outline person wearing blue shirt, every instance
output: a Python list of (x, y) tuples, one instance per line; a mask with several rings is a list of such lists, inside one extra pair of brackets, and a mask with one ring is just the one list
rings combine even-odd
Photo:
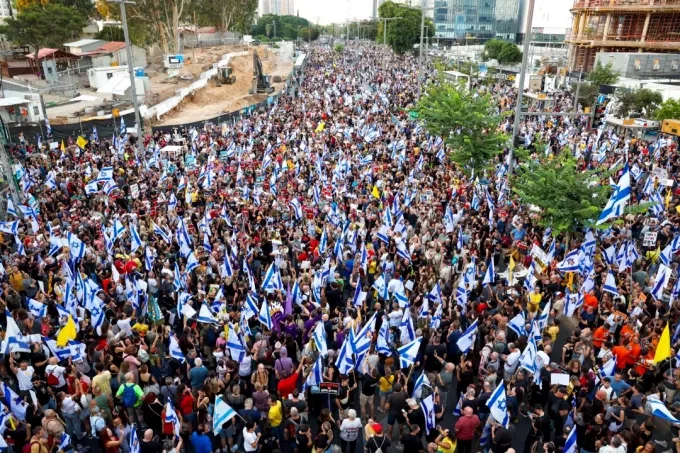
[(612, 388), (616, 394), (616, 395), (620, 396), (627, 390), (631, 388), (631, 387), (626, 381), (622, 379), (622, 376), (620, 372), (616, 372), (614, 378), (610, 383)]
[(209, 373), (207, 367), (203, 366), (201, 358), (195, 358), (195, 367), (190, 370), (189, 375), (192, 390), (195, 392), (204, 387), (204, 383)]
[(191, 435), (191, 442), (194, 448), (195, 453), (212, 453), (212, 445), (211, 440), (209, 436), (205, 434), (206, 428), (204, 424), (200, 424), (195, 432)]
[(519, 241), (523, 240), (526, 234), (526, 230), (522, 227), (519, 227), (512, 230), (511, 234), (513, 239), (513, 241)]

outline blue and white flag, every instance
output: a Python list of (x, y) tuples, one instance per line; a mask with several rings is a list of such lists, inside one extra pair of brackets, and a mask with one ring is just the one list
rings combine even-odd
[(491, 415), (500, 424), (507, 428), (509, 424), (509, 416), (507, 410), (505, 383), (501, 382), (493, 392), (487, 402), (487, 407), (489, 407)]
[(383, 321), (380, 329), (378, 335), (376, 346), (376, 352), (388, 356), (392, 356), (392, 351), (390, 347), (389, 326), (386, 317), (383, 317)]
[(410, 314), (410, 309), (406, 308), (403, 314), (400, 326), (401, 333), (400, 340), (402, 344), (405, 344), (414, 341), (416, 337), (416, 335), (412, 318)]
[(442, 296), (441, 289), (438, 281), (427, 296), (427, 299), (437, 304), (442, 304)]
[(610, 358), (607, 362), (603, 363), (599, 368), (600, 375), (603, 377), (612, 377), (615, 375), (616, 367), (616, 356)]
[(9, 194), (8, 194), (6, 199), (7, 205), (7, 214), (13, 215), (13, 216), (17, 218), (19, 217), (13, 202)]
[(270, 330), (274, 327), (273, 326), (268, 303), (266, 298), (264, 298), (262, 304), (258, 313), (258, 320), (263, 324)]
[(140, 451), (140, 446), (136, 428), (133, 424), (131, 431), (130, 429), (129, 449), (129, 453), (139, 453)]
[(172, 244), (172, 241), (170, 237), (162, 228), (152, 221), (153, 229), (153, 233), (159, 235), (164, 241), (170, 245)]
[(495, 281), (496, 278), (494, 265), (493, 258), (491, 258), (490, 257), (488, 266), (482, 283), (484, 285), (492, 285)]
[(304, 383), (305, 388), (308, 387), (318, 386), (323, 380), (323, 371), (324, 367), (323, 364), (323, 360), (320, 355), (315, 362), (311, 371)]
[(316, 348), (320, 355), (324, 357), (328, 355), (327, 342), (326, 334), (323, 321), (319, 321), (316, 326), (312, 334), (312, 339)]
[(577, 453), (578, 449), (577, 440), (577, 430), (575, 426), (573, 426), (566, 439), (563, 451), (563, 453)]
[(623, 172), (610, 198), (602, 212), (596, 224), (599, 225), (622, 215), (631, 195), (630, 178), (630, 174), (627, 162), (623, 168)]
[(353, 306), (358, 307), (364, 306), (363, 305), (368, 293), (363, 291), (362, 288), (361, 284), (361, 280), (357, 281), (357, 285), (353, 299)]
[(610, 269), (607, 274), (606, 280), (603, 286), (603, 290), (617, 296), (619, 295), (614, 275)]
[(424, 370), (416, 380), (413, 390), (412, 397), (418, 400), (422, 399), (421, 398), (422, 392), (423, 387), (426, 386), (432, 388), (432, 384), (430, 382), (426, 372)]
[(421, 409), (422, 409), (426, 424), (426, 432), (429, 436), (430, 431), (435, 429), (436, 425), (435, 407), (434, 400), (434, 395), (430, 394), (428, 397), (421, 401)]
[(185, 358), (178, 343), (178, 341), (175, 335), (171, 334), (169, 338), (169, 352), (171, 357), (181, 362), (185, 362)]
[(465, 354), (473, 347), (476, 339), (477, 330), (478, 326), (478, 321), (476, 318), (473, 323), (466, 329), (456, 343), (461, 352)]
[(675, 424), (680, 424), (680, 420), (676, 419), (670, 412), (666, 406), (664, 402), (660, 401), (657, 397), (647, 398), (647, 404), (649, 404), (652, 411), (652, 415), (656, 416), (660, 418), (668, 421)]
[(422, 341), (422, 337), (418, 337), (409, 343), (402, 346), (398, 348), (398, 352), (400, 364), (400, 368), (403, 369), (407, 368), (413, 364), (414, 364), (417, 359), (418, 352)]
[(22, 421), (26, 421), (26, 413), (28, 404), (5, 383), (0, 381), (0, 387), (5, 401), (8, 405), (10, 411), (18, 420)]
[(165, 414), (165, 423), (172, 423), (173, 427), (174, 434), (176, 439), (180, 437), (180, 424), (179, 419), (175, 410), (170, 400), (166, 403)]
[(204, 323), (216, 324), (218, 321), (214, 316), (207, 304), (204, 302), (201, 306), (198, 314), (197, 321)]
[(668, 267), (661, 263), (656, 275), (655, 280), (653, 287), (651, 291), (652, 296), (657, 300), (662, 300), (663, 293), (671, 278), (672, 273), (672, 269)]
[(130, 224), (131, 249), (131, 252), (135, 252), (138, 248), (143, 246), (144, 244), (141, 239), (137, 230), (133, 224)]
[(47, 305), (41, 303), (31, 298), (27, 298), (27, 303), (29, 310), (36, 318), (40, 319), (46, 316), (47, 310)]
[(579, 269), (580, 261), (579, 252), (579, 248), (571, 251), (565, 256), (564, 260), (557, 264), (557, 269), (562, 272), (577, 272)]
[(195, 269), (199, 267), (199, 263), (197, 257), (196, 257), (194, 252), (192, 251), (188, 256), (185, 271), (185, 273), (189, 274), (191, 272)]
[(518, 336), (526, 336), (527, 334), (525, 327), (526, 323), (526, 320), (523, 312), (521, 312), (510, 320), (507, 326), (512, 330), (517, 333)]

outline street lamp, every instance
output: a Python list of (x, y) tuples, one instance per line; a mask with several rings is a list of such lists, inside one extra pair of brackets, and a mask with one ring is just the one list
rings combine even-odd
[(142, 137), (143, 125), (140, 116), (139, 106), (137, 97), (133, 66), (131, 42), (130, 43), (125, 4), (137, 4), (133, 1), (129, 0), (105, 0), (112, 3), (118, 3), (120, 6), (120, 11), (123, 28), (126, 47), (127, 64), (131, 86), (131, 93), (133, 102), (137, 131), (137, 135), (140, 139)]

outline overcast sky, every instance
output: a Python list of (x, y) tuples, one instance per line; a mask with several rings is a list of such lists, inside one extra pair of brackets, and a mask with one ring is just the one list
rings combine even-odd
[(315, 23), (318, 21), (321, 24), (339, 23), (343, 22), (349, 17), (350, 20), (368, 18), (372, 16), (372, 10), (373, 0), (295, 0), (295, 8), (299, 10), (301, 16)]

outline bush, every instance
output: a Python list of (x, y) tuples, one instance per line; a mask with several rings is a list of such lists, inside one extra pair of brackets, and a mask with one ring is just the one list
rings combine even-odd
[(334, 51), (338, 53), (342, 53), (344, 51), (345, 47), (343, 44), (336, 44), (334, 47)]

